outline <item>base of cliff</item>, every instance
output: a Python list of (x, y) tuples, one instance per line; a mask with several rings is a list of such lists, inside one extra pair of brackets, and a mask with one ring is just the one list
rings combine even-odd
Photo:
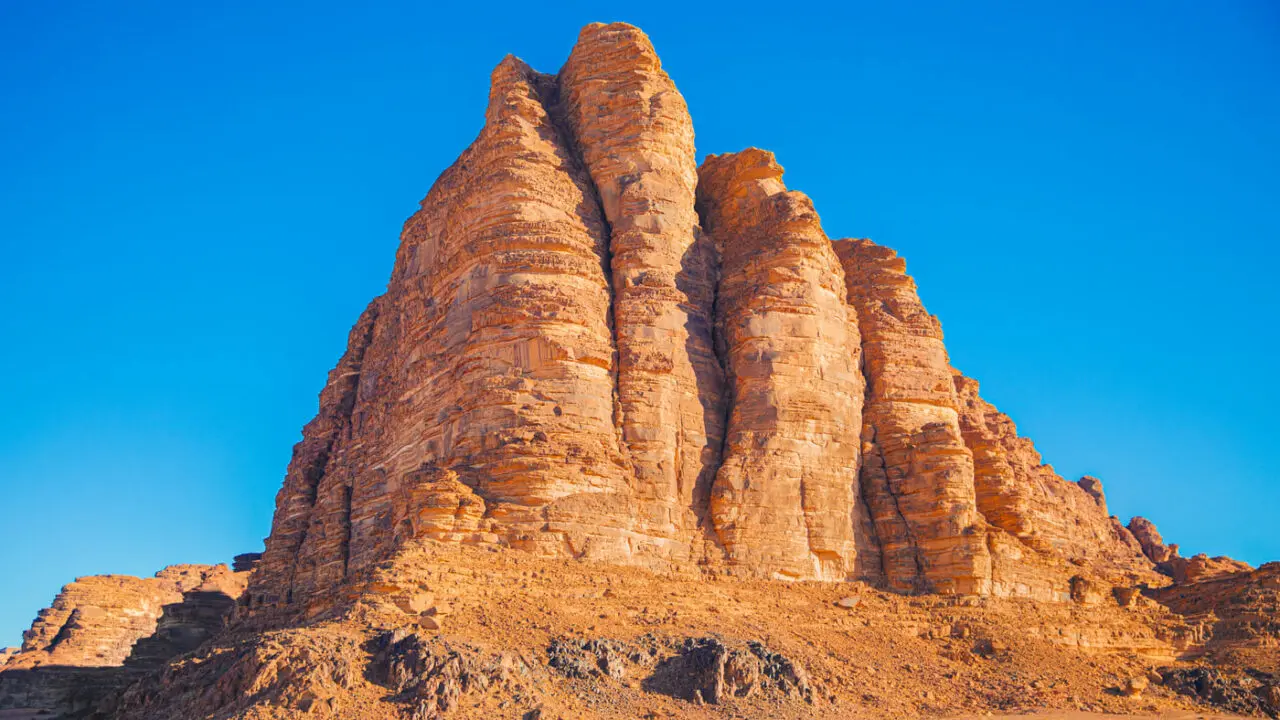
[[(118, 690), (61, 710), (64, 717), (141, 719), (192, 718), (522, 718), (775, 718), (976, 717), (1034, 712), (1064, 718), (1080, 713), (1201, 717), (1214, 712), (1261, 716), (1275, 713), (1276, 669), (1191, 662), (1212, 633), (1214, 618), (1183, 616), (1142, 595), (1090, 605), (967, 597), (901, 596), (856, 583), (787, 583), (679, 574), (541, 558), (523, 552), (426, 543), (411, 546), (342, 593), (302, 608), (260, 609), (243, 615), (215, 640)], [(39, 681), (39, 668), (21, 675), (0, 672), (0, 701), (19, 684)]]

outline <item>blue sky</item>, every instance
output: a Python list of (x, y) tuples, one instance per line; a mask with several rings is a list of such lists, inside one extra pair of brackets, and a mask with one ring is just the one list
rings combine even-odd
[(943, 2), (866, 4), (634, 3), (623, 12), (570, 4), (275, 2), (77, 2), (0, 4), (0, 372), (8, 382), (0, 429), (0, 645), (15, 644), (40, 607), (74, 576), (107, 572), (149, 574), (169, 563), (226, 561), (235, 553), (260, 549), (291, 449), (361, 307), (386, 285), (402, 221), (482, 124), (489, 70), (509, 51), (545, 71), (556, 71), (587, 21), (626, 20), (647, 30), (693, 111), (700, 154), (760, 146), (776, 151), (791, 187), (811, 194), (831, 236), (870, 236), (905, 255), (929, 309), (942, 318), (952, 356), (1064, 476), (1099, 475), (1117, 515), (1145, 514), (1187, 552), (1225, 553), (1256, 563), (1280, 557), (1274, 408), (1280, 407), (1277, 265), (1280, 249), (1280, 7), (1271, 1)]

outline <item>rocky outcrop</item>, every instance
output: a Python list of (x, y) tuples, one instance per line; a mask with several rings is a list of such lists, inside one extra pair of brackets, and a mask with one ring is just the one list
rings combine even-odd
[(261, 553), (245, 553), (234, 556), (231, 567), (233, 571), (237, 573), (246, 572), (253, 570), (261, 559)]
[(41, 611), (30, 629), (24, 633), (24, 644), (0, 657), (0, 715), (10, 711), (18, 715), (102, 718), (113, 717), (114, 701), (128, 686), (180, 654), (195, 650), (227, 625), (246, 586), (248, 573), (231, 571), (226, 565), (173, 565), (148, 578), (115, 575), (85, 576), (64, 587), (51, 606)]
[(980, 512), (994, 530), (990, 545), (1001, 550), (993, 559), (993, 593), (1020, 595), (1046, 600), (1061, 594), (1070, 569), (1082, 568), (1117, 585), (1131, 585), (1142, 582), (1160, 584), (1136, 537), (1109, 514), (1101, 481), (1088, 475), (1073, 483), (1061, 477), (1041, 457), (1031, 440), (1020, 436), (1012, 420), (980, 396), (979, 383), (953, 370), (952, 381), (958, 405), (960, 426), (965, 442), (973, 453), (975, 498)]
[(238, 592), (234, 596), (221, 589), (202, 589), (186, 592), (180, 602), (165, 605), (156, 625), (155, 632), (148, 636), (141, 638), (135, 643), (125, 664), (133, 667), (158, 668), (172, 658), (197, 648), (226, 627), (235, 610)]
[(472, 145), (440, 177), (405, 226), (388, 288), (361, 316), (294, 453), (246, 603), (251, 609), (278, 605), (320, 614), (410, 538), (515, 548), (549, 556), (682, 570), (808, 580), (868, 580), (899, 591), (1014, 596), (1069, 602), (1074, 577), (1108, 588), (1165, 583), (1133, 534), (1109, 515), (1099, 480), (1065, 481), (949, 361), (938, 320), (925, 310), (901, 257), (867, 240), (829, 241), (809, 198), (786, 188), (773, 155), (757, 149), (709, 158), (697, 169), (689, 110), (643, 32), (624, 24), (586, 26), (560, 72), (547, 76), (508, 56), (494, 69), (484, 127)]
[(1173, 557), (1168, 561), (1157, 566), (1158, 570), (1168, 575), (1176, 583), (1194, 583), (1222, 576), (1249, 572), (1253, 569), (1251, 565), (1226, 556), (1211, 557), (1202, 553), (1189, 558), (1178, 556)]
[(875, 553), (865, 519), (858, 483), (859, 441), (864, 385), (860, 370), (860, 342), (856, 318), (845, 302), (843, 271), (808, 197), (787, 191), (781, 180), (782, 170), (770, 153), (753, 150), (706, 159), (699, 173), (698, 199), (704, 225), (723, 256), (717, 322), (722, 340), (731, 406), (724, 455), (711, 495), (712, 523), (732, 562), (784, 578), (847, 579), (856, 575), (859, 550)]
[(1131, 519), (1128, 528), (1138, 541), (1145, 556), (1153, 562), (1157, 571), (1172, 578), (1174, 582), (1182, 584), (1198, 582), (1216, 577), (1238, 573), (1246, 573), (1254, 569), (1249, 564), (1224, 556), (1210, 557), (1206, 554), (1199, 554), (1190, 558), (1181, 557), (1178, 544), (1166, 545), (1155, 524), (1145, 518), (1139, 516)]
[(990, 559), (985, 540), (984, 522), (976, 506), (973, 457), (960, 432), (948, 358), (942, 342), (941, 324), (925, 310), (902, 260), (892, 251), (866, 240), (842, 240), (834, 243), (845, 271), (849, 304), (855, 309), (861, 333), (867, 382), (862, 435), (862, 491), (874, 523), (882, 554), (884, 574), (891, 587), (902, 590), (981, 594), (991, 592)]
[(1148, 596), (1185, 618), (1188, 622), (1202, 625), (1205, 629), (1205, 642), (1195, 652), (1217, 662), (1240, 664), (1274, 674), (1280, 679), (1280, 562), (1265, 563), (1257, 569), (1209, 576), (1190, 583), (1181, 583), (1146, 591)]
[(1149, 520), (1140, 516), (1135, 516), (1130, 521), (1127, 528), (1139, 543), (1144, 555), (1154, 563), (1166, 562), (1172, 557), (1178, 554), (1178, 545), (1166, 545), (1156, 526)]
[[(608, 255), (613, 304), (619, 431), (633, 465), (632, 494), (637, 504), (639, 526), (648, 535), (674, 538), (677, 545), (693, 541), (695, 558), (702, 535), (692, 531), (702, 523), (724, 433), (723, 373), (712, 347), (712, 307), (716, 280), (713, 247), (702, 237), (695, 208), (696, 167), (693, 126), (685, 102), (664, 70), (648, 38), (638, 28), (617, 23), (586, 26), (558, 77), (565, 120), (594, 185), (598, 202), (608, 226)], [(663, 554), (686, 555), (675, 546)]]
[(24, 633), (22, 646), (5, 668), (28, 668), (46, 666), (100, 667), (121, 665), (139, 640), (153, 634), (166, 605), (183, 601), (183, 593), (200, 588), (238, 593), (246, 581), (222, 565), (176, 565), (165, 568), (151, 578), (111, 575), (82, 577), (64, 587), (49, 607), (41, 610), (31, 628)]

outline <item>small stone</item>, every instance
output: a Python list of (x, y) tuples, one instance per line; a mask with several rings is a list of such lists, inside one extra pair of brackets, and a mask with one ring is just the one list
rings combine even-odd
[(1139, 697), (1148, 686), (1149, 682), (1148, 678), (1144, 675), (1132, 676), (1127, 680), (1121, 690), (1124, 695), (1130, 697)]
[(846, 596), (836, 601), (834, 604), (838, 607), (845, 609), (852, 609), (857, 607), (860, 603), (860, 597), (856, 596)]
[(424, 616), (421, 621), (421, 626), (430, 630), (440, 630), (442, 626), (442, 618), (431, 616)]
[(434, 602), (434, 596), (429, 593), (413, 593), (395, 596), (393, 599), (394, 604), (404, 612), (411, 614), (420, 614), (427, 612)]

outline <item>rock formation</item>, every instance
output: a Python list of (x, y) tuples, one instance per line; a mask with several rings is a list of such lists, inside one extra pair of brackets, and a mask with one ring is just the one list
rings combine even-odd
[(1131, 533), (1108, 514), (1098, 481), (1064, 481), (949, 362), (938, 320), (925, 310), (900, 257), (868, 240), (829, 241), (809, 198), (786, 188), (773, 155), (756, 149), (694, 161), (692, 119), (647, 38), (633, 26), (588, 25), (558, 76), (541, 74), (509, 56), (494, 70), (484, 129), (407, 221), (388, 288), (361, 316), (290, 464), (267, 545), (249, 594), (250, 605), (308, 606), (388, 557), (408, 538), (422, 537), (664, 569), (686, 567), (786, 579), (869, 580), (900, 591), (1070, 599), (1072, 577), (1094, 576), (1116, 584), (1163, 582)]
[(855, 309), (862, 336), (867, 387), (862, 438), (864, 496), (874, 522), (887, 582), (895, 589), (987, 595), (991, 590), (991, 562), (986, 543), (984, 525), (975, 502), (973, 456), (962, 439), (940, 323), (920, 303), (913, 280), (905, 274), (905, 263), (892, 251), (866, 240), (846, 240), (835, 243), (845, 271), (849, 304)]
[(753, 150), (707, 159), (699, 173), (699, 209), (722, 260), (716, 327), (721, 339), (731, 407), (725, 443), (711, 497), (711, 519), (730, 562), (775, 577), (838, 580), (869, 574), (858, 567), (859, 550), (875, 552), (859, 492), (859, 440), (864, 388), (860, 368), (861, 352), (857, 321), (846, 303), (842, 269), (809, 199), (800, 193), (787, 191), (781, 180), (782, 169), (768, 152)]
[(121, 575), (84, 576), (64, 587), (49, 607), (41, 610), (31, 628), (24, 633), (23, 646), (6, 650), (0, 656), (0, 711), (11, 709), (52, 710), (81, 717), (101, 700), (115, 696), (146, 672), (160, 667), (176, 656), (197, 648), (227, 625), (248, 582), (248, 573), (232, 571), (225, 565), (173, 565), (146, 579)]
[(1181, 557), (1178, 544), (1166, 545), (1161, 535), (1153, 523), (1145, 518), (1139, 516), (1131, 519), (1128, 528), (1138, 541), (1146, 557), (1155, 564), (1155, 569), (1180, 584), (1193, 583), (1221, 576), (1252, 571), (1252, 566), (1225, 556), (1210, 557), (1206, 554), (1199, 554), (1190, 558)]
[[(387, 288), (358, 318), (288, 466), (264, 552), (236, 556), (233, 567), (175, 566), (147, 579), (100, 575), (71, 583), (36, 621), (18, 652), (0, 654), (0, 708), (54, 708), (102, 718), (357, 716), (435, 718), (450, 712), (543, 718), (543, 701), (563, 715), (648, 716), (652, 693), (695, 703), (744, 704), (779, 717), (844, 716), (849, 697), (885, 716), (1049, 702), (1079, 708), (1065, 688), (1086, 681), (1100, 694), (1094, 710), (1160, 695), (1151, 663), (1190, 658), (1244, 658), (1260, 709), (1280, 692), (1266, 653), (1276, 648), (1276, 571), (1221, 558), (1184, 558), (1142, 517), (1125, 526), (1109, 513), (1101, 480), (1061, 478), (948, 357), (940, 321), (925, 308), (902, 257), (867, 239), (830, 240), (809, 197), (787, 188), (774, 155), (758, 149), (707, 157), (698, 167), (689, 110), (644, 33), (623, 23), (585, 27), (559, 74), (546, 75), (509, 56), (493, 70), (484, 127), (406, 221)], [(1035, 662), (1015, 659), (1025, 649), (1074, 680), (1039, 679), (998, 699), (960, 677), (983, 664), (1035, 672)], [(848, 661), (866, 653), (894, 675), (876, 680)], [(947, 706), (932, 695), (943, 685), (965, 701)], [(932, 669), (898, 663), (900, 647)], [(906, 685), (920, 698), (885, 698)], [(1157, 711), (1186, 701), (1155, 697)], [(1103, 694), (1102, 676), (1123, 681)]]
[(16, 668), (61, 665), (85, 667), (120, 665), (128, 657), (136, 642), (154, 633), (166, 606), (183, 602), (183, 594), (199, 588), (234, 593), (231, 597), (238, 597), (248, 578), (233, 573), (224, 565), (174, 565), (161, 570), (152, 578), (112, 575), (82, 577), (64, 587), (49, 607), (41, 610), (31, 628), (24, 633), (22, 645), (9, 661), (8, 667)]
[(1146, 591), (1150, 597), (1203, 628), (1203, 642), (1191, 652), (1192, 656), (1205, 656), (1220, 663), (1242, 665), (1275, 675), (1280, 686), (1280, 561), (1262, 564), (1258, 569), (1216, 574), (1199, 580)]

